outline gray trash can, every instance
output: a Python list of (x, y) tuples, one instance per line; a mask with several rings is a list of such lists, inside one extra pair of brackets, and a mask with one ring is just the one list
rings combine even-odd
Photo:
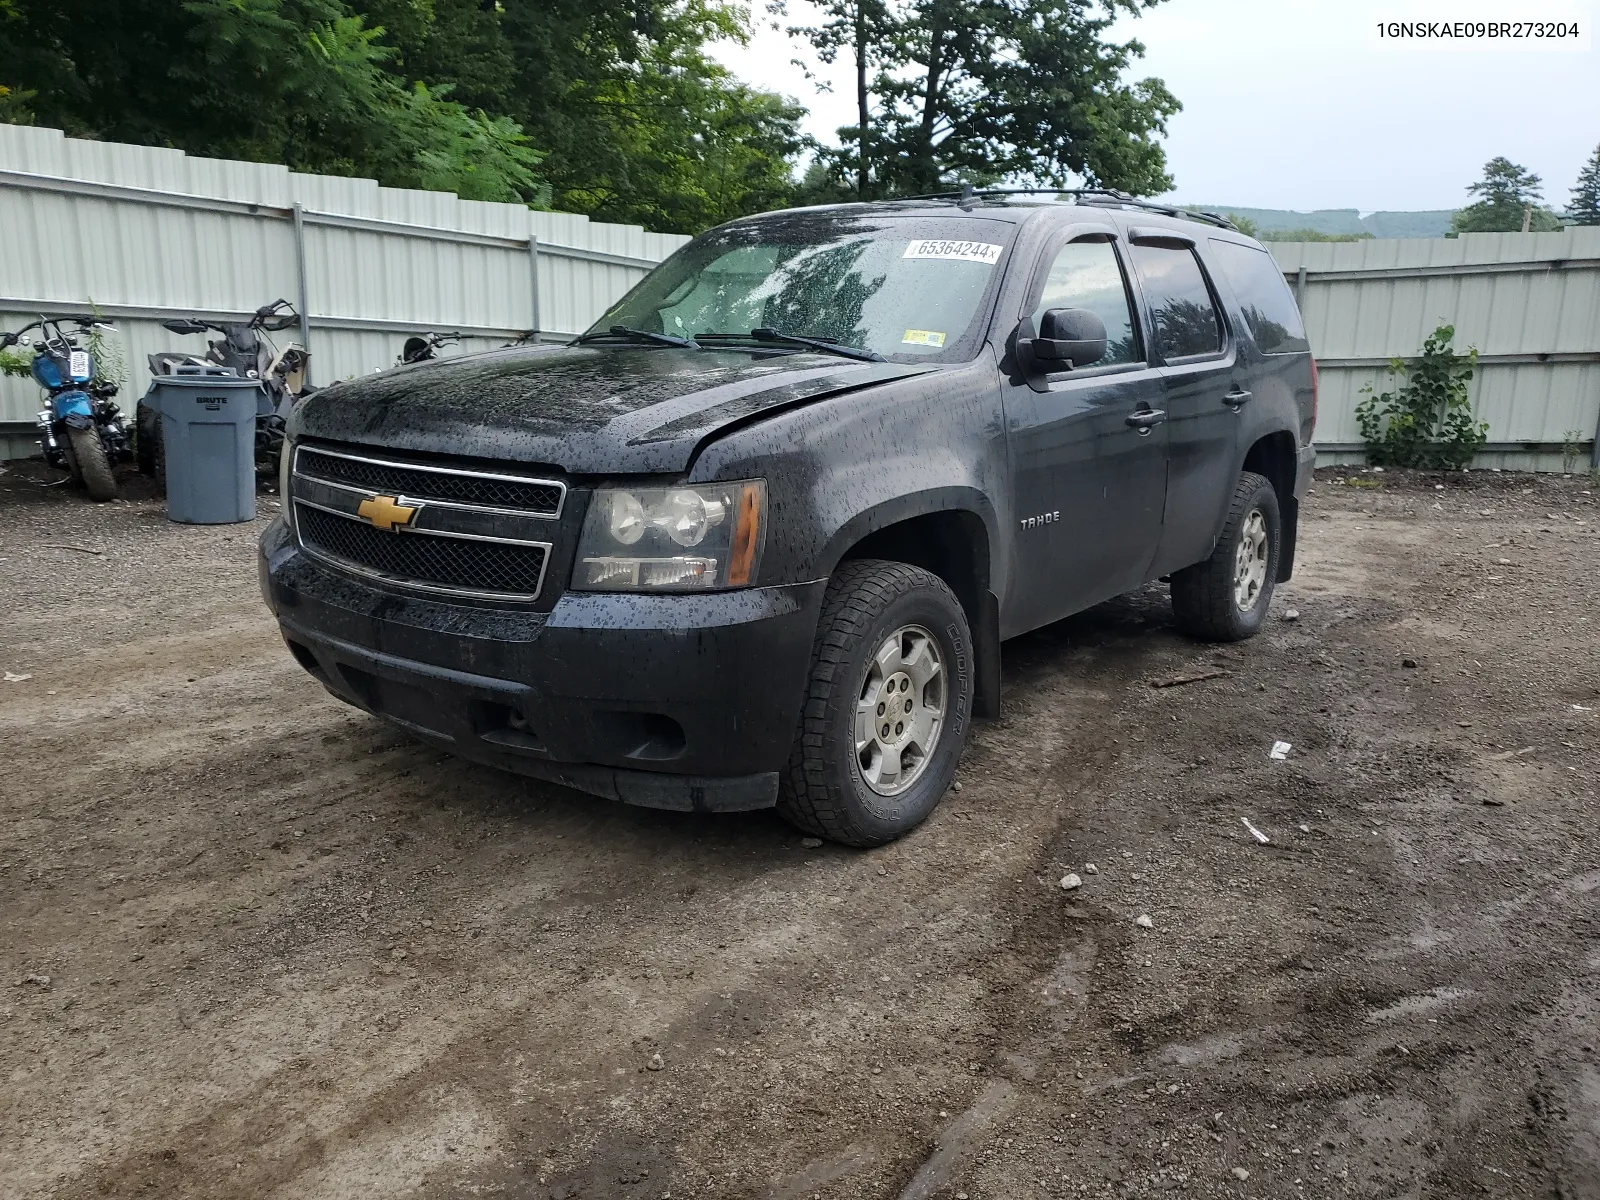
[(261, 386), (257, 380), (239, 377), (231, 368), (184, 366), (171, 375), (156, 376), (147, 400), (161, 418), (169, 520), (203, 525), (252, 521), (256, 514), (254, 452), (257, 412)]

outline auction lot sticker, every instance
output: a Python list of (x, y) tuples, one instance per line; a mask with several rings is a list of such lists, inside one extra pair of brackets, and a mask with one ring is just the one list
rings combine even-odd
[(903, 255), (904, 259), (924, 259), (980, 262), (991, 265), (996, 264), (1004, 247), (998, 244), (971, 241), (930, 239), (910, 241)]

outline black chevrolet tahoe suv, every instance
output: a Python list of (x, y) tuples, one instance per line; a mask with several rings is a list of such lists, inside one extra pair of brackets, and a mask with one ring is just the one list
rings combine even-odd
[(294, 657), (333, 694), (461, 756), (633, 804), (698, 811), (776, 807), (801, 830), (856, 846), (883, 844), (919, 824), (948, 789), (974, 719), (998, 714), (1003, 641), (1166, 576), (1179, 628), (1202, 639), (1243, 639), (1261, 628), (1275, 583), (1290, 578), (1300, 499), (1312, 469), (1317, 375), (1294, 300), (1270, 254), (1226, 222), (1100, 192), (1059, 200), (971, 192), (962, 196), (793, 210), (737, 220), (686, 243), (568, 346), (512, 348), (410, 366), (331, 386), (300, 405), (289, 423), (280, 515), (261, 538), (260, 585)]

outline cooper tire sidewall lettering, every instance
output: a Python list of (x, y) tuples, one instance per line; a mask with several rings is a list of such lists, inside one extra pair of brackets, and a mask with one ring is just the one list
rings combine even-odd
[(967, 702), (969, 670), (967, 648), (959, 626), (951, 622), (944, 629), (951, 652), (949, 660), (961, 684), (956, 690), (950, 710), (949, 720), (955, 734), (959, 735), (965, 731), (967, 726), (968, 706)]

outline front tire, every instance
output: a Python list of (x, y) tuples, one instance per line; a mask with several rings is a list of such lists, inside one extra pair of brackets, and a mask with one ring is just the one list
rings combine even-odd
[(68, 426), (66, 430), (66, 448), (74, 479), (81, 481), (91, 499), (101, 503), (116, 498), (119, 490), (98, 431), (93, 428), (84, 429)]
[(1173, 574), (1171, 588), (1174, 614), (1178, 628), (1190, 636), (1213, 641), (1238, 641), (1254, 636), (1264, 624), (1278, 572), (1281, 547), (1281, 516), (1276, 492), (1268, 479), (1251, 471), (1240, 475), (1221, 536), (1210, 558)]
[(970, 630), (959, 602), (943, 581), (925, 570), (897, 562), (855, 559), (842, 565), (826, 589), (799, 731), (780, 788), (778, 807), (783, 816), (804, 831), (855, 847), (878, 846), (899, 838), (925, 820), (947, 791), (968, 738), (974, 679)]

